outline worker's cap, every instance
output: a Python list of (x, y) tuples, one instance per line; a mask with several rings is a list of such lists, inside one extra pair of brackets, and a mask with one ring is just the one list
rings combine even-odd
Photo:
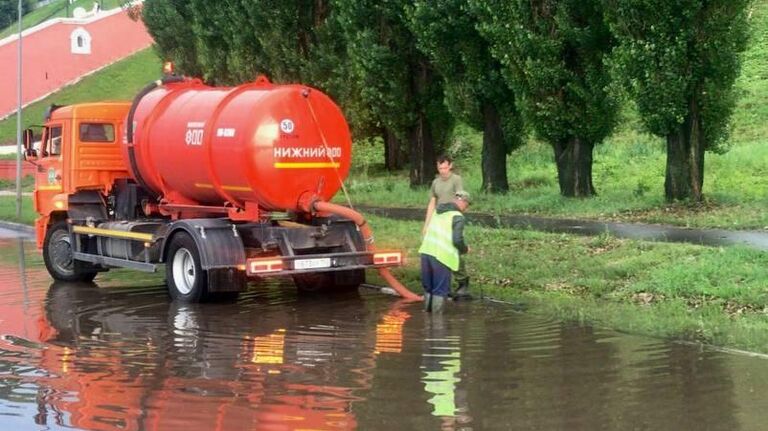
[(471, 198), (469, 192), (462, 190), (460, 190), (455, 193), (455, 198), (458, 199), (465, 201), (467, 204), (471, 204)]

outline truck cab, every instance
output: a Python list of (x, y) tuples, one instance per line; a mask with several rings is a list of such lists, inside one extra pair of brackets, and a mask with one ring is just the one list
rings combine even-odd
[(36, 220), (37, 248), (42, 249), (46, 232), (51, 225), (66, 220), (71, 198), (82, 199), (84, 194), (95, 200), (97, 196), (108, 196), (117, 178), (127, 178), (129, 174), (121, 156), (120, 140), (123, 133), (123, 122), (131, 103), (115, 102), (111, 103), (93, 103), (49, 108), (43, 128), (40, 148), (27, 153), (27, 161), (36, 164), (35, 187), (33, 194), (33, 205), (39, 216)]

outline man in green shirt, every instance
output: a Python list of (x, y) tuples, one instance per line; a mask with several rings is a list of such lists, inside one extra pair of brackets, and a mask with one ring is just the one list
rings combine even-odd
[[(453, 204), (456, 193), (460, 191), (464, 191), (463, 182), (461, 176), (453, 172), (453, 165), (451, 157), (447, 155), (442, 155), (437, 158), (437, 165), (438, 175), (432, 183), (430, 191), (430, 197), (422, 230), (422, 238), (426, 234), (427, 228), (434, 213), (439, 209), (441, 205)], [(456, 281), (458, 286), (455, 293), (451, 295), (454, 299), (471, 299), (471, 295), (468, 293), (469, 285), (469, 277), (466, 270), (465, 258), (461, 255), (458, 270), (453, 272), (453, 277)]]

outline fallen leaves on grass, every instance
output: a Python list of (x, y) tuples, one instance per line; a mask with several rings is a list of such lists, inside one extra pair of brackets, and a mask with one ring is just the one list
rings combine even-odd
[(664, 299), (663, 295), (646, 292), (640, 292), (633, 295), (632, 298), (633, 302), (640, 305), (647, 306), (651, 305), (653, 303)]

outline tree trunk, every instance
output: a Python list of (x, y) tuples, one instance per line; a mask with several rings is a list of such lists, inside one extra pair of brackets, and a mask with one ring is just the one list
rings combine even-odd
[(384, 146), (385, 168), (389, 171), (396, 171), (404, 168), (408, 160), (408, 155), (406, 151), (404, 151), (403, 146), (401, 142), (392, 131), (385, 129), (384, 132)]
[(425, 113), (419, 111), (417, 125), (411, 129), (410, 136), (411, 145), (410, 150), (410, 187), (416, 187), (430, 184), (436, 175), (436, 158), (434, 152), (434, 143), (429, 122), (426, 117)]
[[(410, 148), (410, 187), (416, 187), (430, 184), (436, 174), (434, 137), (424, 104), (417, 102), (417, 120), (414, 126), (409, 130)], [(420, 60), (416, 66), (416, 74), (413, 78), (412, 85), (413, 98), (418, 101), (427, 92), (433, 78), (431, 70), (425, 60)]]
[(558, 143), (554, 145), (555, 158), (558, 172), (558, 178), (561, 195), (568, 197), (590, 197), (597, 194), (592, 181), (592, 158), (593, 144), (584, 142), (577, 138), (571, 138), (565, 142)]
[(482, 175), (483, 180), (482, 185), (482, 190), (493, 193), (506, 193), (509, 189), (507, 176), (506, 161), (506, 150), (504, 142), (500, 116), (495, 106), (489, 103), (483, 105), (484, 128), (483, 133), (483, 142), (481, 159)]
[(704, 144), (701, 132), (701, 121), (698, 104), (693, 98), (689, 105), (689, 113), (685, 120), (674, 133), (667, 134), (667, 158), (665, 184), (665, 197), (668, 202), (690, 199), (698, 203), (702, 198), (702, 194), (704, 170)]

